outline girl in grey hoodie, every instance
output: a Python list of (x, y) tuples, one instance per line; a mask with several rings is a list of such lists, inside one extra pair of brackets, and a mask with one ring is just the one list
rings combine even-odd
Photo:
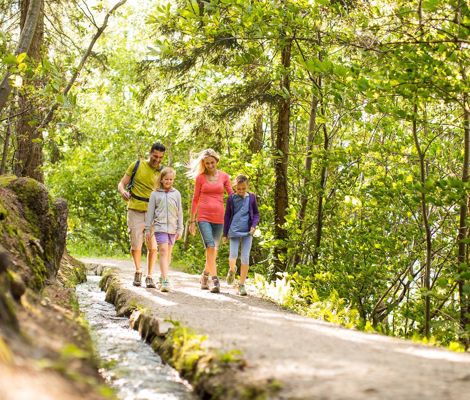
[(174, 169), (169, 167), (164, 167), (160, 174), (160, 188), (152, 192), (150, 196), (149, 203), (145, 218), (145, 232), (147, 241), (151, 238), (152, 231), (155, 236), (158, 245), (159, 253), (159, 261), (161, 273), (160, 282), (160, 290), (163, 292), (169, 292), (168, 270), (170, 265), (172, 252), (175, 241), (181, 238), (183, 231), (183, 213), (180, 193), (177, 189), (173, 188), (176, 173)]

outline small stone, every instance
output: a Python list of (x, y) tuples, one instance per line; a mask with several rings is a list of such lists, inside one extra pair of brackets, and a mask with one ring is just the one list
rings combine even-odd
[(1, 252), (0, 255), (0, 273), (1, 273), (5, 272), (10, 264), (10, 258), (8, 253), (6, 252)]

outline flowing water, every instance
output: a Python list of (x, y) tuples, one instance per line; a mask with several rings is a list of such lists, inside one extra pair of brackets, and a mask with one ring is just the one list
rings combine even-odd
[(150, 346), (141, 340), (139, 333), (129, 328), (129, 319), (117, 317), (114, 306), (105, 301), (105, 293), (100, 290), (98, 284), (100, 276), (88, 276), (88, 281), (77, 286), (76, 291), (80, 309), (84, 314), (91, 328), (93, 341), (104, 366), (100, 372), (107, 382), (116, 390), (118, 397), (122, 400), (174, 400), (178, 399), (193, 400), (197, 397), (192, 394), (191, 388), (180, 379), (176, 371), (163, 363), (158, 355), (154, 353)]

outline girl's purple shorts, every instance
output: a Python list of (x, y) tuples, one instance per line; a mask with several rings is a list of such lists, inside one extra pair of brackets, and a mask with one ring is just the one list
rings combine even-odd
[(170, 245), (174, 245), (176, 237), (176, 234), (171, 234), (163, 232), (155, 232), (155, 237), (158, 245), (159, 244), (163, 244), (167, 243)]

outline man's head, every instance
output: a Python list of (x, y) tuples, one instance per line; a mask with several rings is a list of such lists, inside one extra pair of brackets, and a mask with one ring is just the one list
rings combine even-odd
[(149, 157), (149, 163), (152, 168), (156, 168), (159, 167), (163, 159), (166, 150), (165, 146), (161, 143), (157, 142), (152, 145), (152, 146), (150, 150)]

